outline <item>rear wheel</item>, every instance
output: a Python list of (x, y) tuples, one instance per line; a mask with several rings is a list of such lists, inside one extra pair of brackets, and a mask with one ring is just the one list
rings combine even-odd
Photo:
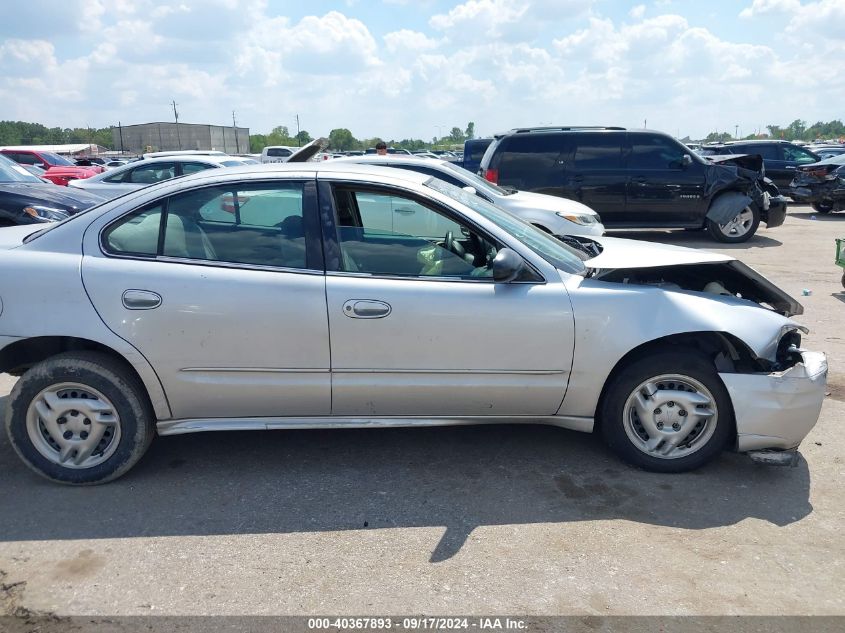
[(659, 352), (640, 357), (627, 365), (608, 384), (600, 409), (601, 432), (609, 446), (625, 461), (648, 470), (659, 472), (682, 472), (697, 468), (715, 458), (724, 448), (733, 433), (733, 411), (728, 393), (711, 362), (694, 351)]
[(812, 204), (812, 208), (817, 212), (821, 214), (825, 214), (829, 213), (833, 211), (833, 201), (825, 200), (820, 202), (814, 203)]
[(39, 474), (53, 481), (70, 484), (91, 484), (107, 482), (122, 475), (137, 462), (147, 449), (154, 435), (154, 416), (143, 387), (128, 368), (106, 355), (90, 352), (73, 352), (59, 355), (33, 366), (17, 382), (9, 398), (6, 414), (6, 428), (12, 446), (27, 466)]
[(718, 241), (728, 243), (738, 243), (743, 242), (751, 238), (755, 233), (759, 225), (760, 219), (760, 215), (755, 204), (746, 207), (735, 216), (725, 223), (721, 224), (709, 219), (707, 221), (707, 229), (711, 237)]

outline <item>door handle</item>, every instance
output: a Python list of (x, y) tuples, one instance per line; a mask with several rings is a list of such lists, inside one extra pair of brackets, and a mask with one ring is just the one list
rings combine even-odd
[(132, 310), (146, 310), (158, 308), (162, 303), (162, 297), (154, 292), (145, 290), (129, 289), (122, 294), (122, 302), (125, 308)]
[(796, 166), (785, 166), (785, 169), (790, 170), (795, 170), (796, 168)]
[(386, 317), (391, 313), (392, 309), (390, 305), (385, 302), (373, 300), (353, 300), (346, 301), (343, 305), (343, 312), (347, 317), (354, 318), (374, 319)]
[(403, 208), (402, 207), (394, 209), (394, 213), (396, 213), (406, 215), (410, 215), (415, 213), (415, 209)]

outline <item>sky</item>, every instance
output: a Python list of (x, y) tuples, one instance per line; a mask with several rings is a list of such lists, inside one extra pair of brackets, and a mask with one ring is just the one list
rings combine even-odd
[(644, 3), (601, 0), (221, 0), (15, 0), (4, 7), (0, 28), (0, 120), (21, 120), (63, 127), (93, 127), (173, 120), (174, 99), (182, 122), (231, 125), (233, 110), (238, 124), (258, 134), (281, 124), (296, 132), (296, 117), (312, 136), (327, 135), (332, 128), (349, 128), (357, 138), (432, 138), (473, 121), (477, 135), (488, 135), (514, 127), (536, 125), (616, 125), (657, 129), (683, 137), (700, 138), (713, 131), (747, 134), (799, 118), (811, 123), (845, 117), (845, 0), (654, 0)]

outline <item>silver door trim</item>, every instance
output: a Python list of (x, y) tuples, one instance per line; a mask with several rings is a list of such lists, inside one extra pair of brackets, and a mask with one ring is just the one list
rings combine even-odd
[(516, 424), (531, 424), (548, 425), (587, 433), (592, 432), (595, 420), (591, 417), (563, 416), (433, 416), (425, 417), (401, 416), (385, 417), (381, 416), (363, 417), (353, 417), (310, 416), (306, 417), (287, 417), (182, 419), (161, 421), (157, 422), (157, 433), (162, 436), (211, 431), (229, 431), (303, 429), (372, 428), (454, 426), (469, 425)]
[(232, 367), (189, 367), (180, 369), (181, 372), (216, 372), (269, 373), (329, 373), (331, 369), (325, 368), (254, 368)]
[(333, 368), (332, 371), (336, 373), (348, 373), (361, 374), (384, 373), (419, 374), (476, 374), (499, 375), (564, 375), (570, 373), (565, 370), (525, 370), (495, 369), (406, 369), (384, 368), (380, 369), (360, 368)]

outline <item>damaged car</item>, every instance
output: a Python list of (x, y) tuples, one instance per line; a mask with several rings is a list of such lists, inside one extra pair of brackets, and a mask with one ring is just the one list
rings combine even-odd
[(816, 212), (824, 214), (845, 209), (845, 155), (840, 155), (823, 160), (816, 163), (799, 167), (796, 171), (795, 177), (790, 186), (789, 193), (793, 200), (800, 203), (811, 205)]
[[(479, 424), (542, 424), (601, 434), (613, 451), (634, 466), (668, 474), (698, 468), (730, 449), (767, 463), (794, 464), (798, 447), (817, 421), (826, 387), (826, 356), (802, 348), (801, 304), (765, 278), (727, 255), (597, 236), (569, 245), (463, 189), (421, 173), (334, 161), (248, 166), (202, 172), (135, 191), (46, 228), (12, 227), (0, 234), (0, 371), (20, 376), (7, 401), (5, 424), (11, 445), (27, 467), (54, 481), (71, 484), (103, 483), (127, 472), (142, 456), (155, 437), (209, 431), (321, 428), (367, 428)], [(388, 207), (414, 222), (386, 227), (381, 214)]]
[(781, 226), (786, 216), (786, 200), (770, 180), (766, 180), (760, 157), (744, 159), (729, 155), (719, 162), (706, 160), (667, 134), (649, 130), (629, 130), (618, 127), (543, 127), (516, 129), (497, 135), (482, 158), (480, 172), (486, 179), (500, 186), (574, 199), (599, 212), (606, 229), (663, 228), (703, 229), (716, 241), (734, 243), (746, 241), (754, 235), (761, 221), (769, 228)]

